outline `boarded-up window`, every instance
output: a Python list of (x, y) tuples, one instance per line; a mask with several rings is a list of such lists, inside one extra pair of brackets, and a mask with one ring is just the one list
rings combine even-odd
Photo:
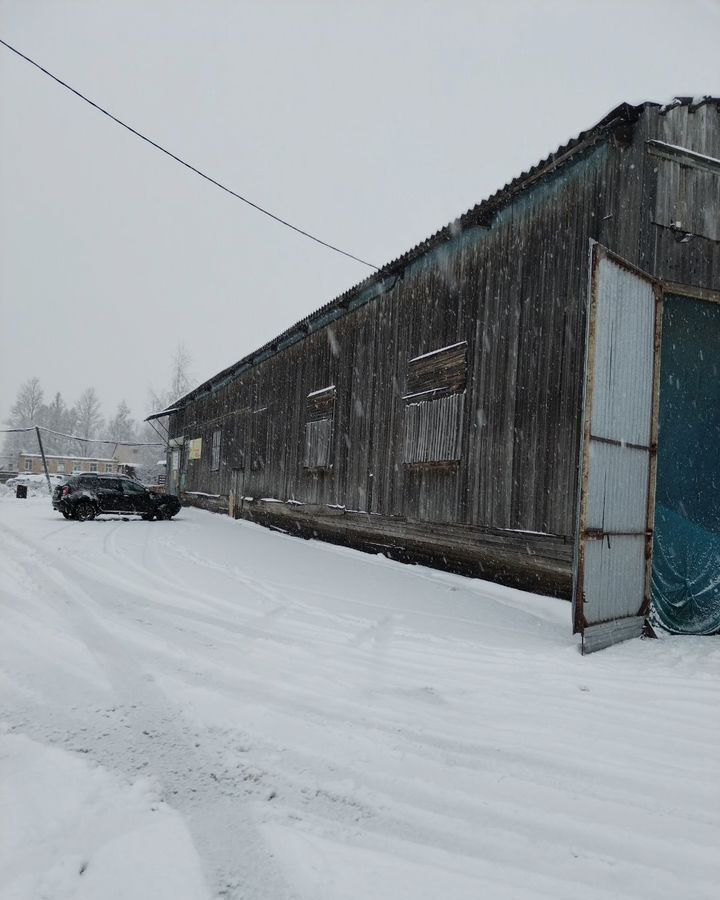
[(406, 384), (403, 453), (403, 461), (407, 464), (425, 464), (457, 461), (460, 457), (467, 368), (467, 342), (462, 341), (413, 358), (409, 361)]
[(306, 468), (329, 468), (332, 464), (332, 451), (333, 425), (336, 391), (336, 386), (332, 385), (312, 392), (306, 398), (304, 457), (303, 463)]
[(211, 470), (215, 471), (220, 469), (220, 464), (221, 440), (222, 431), (218, 429), (213, 432), (211, 462)]
[(720, 160), (685, 148), (654, 140), (646, 142), (657, 171), (657, 190), (654, 223), (672, 229), (677, 235), (679, 240), (688, 240), (697, 235), (716, 241), (720, 241), (720, 217), (716, 214), (720, 200)]

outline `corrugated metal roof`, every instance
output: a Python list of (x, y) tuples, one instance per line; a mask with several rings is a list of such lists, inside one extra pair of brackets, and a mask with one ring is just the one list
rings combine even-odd
[[(682, 104), (694, 109), (706, 102), (720, 103), (720, 98), (707, 97), (699, 98), (679, 97), (664, 105), (653, 102), (645, 102), (636, 106), (626, 103), (620, 104), (593, 126), (561, 146), (554, 152), (447, 225), (320, 308), (302, 319), (262, 346), (212, 377), (173, 403), (163, 414), (168, 414), (184, 406), (187, 402), (213, 390), (244, 371), (272, 356), (348, 312), (353, 301), (363, 292), (375, 286), (384, 294), (383, 283), (390, 278), (396, 278), (412, 262), (431, 249), (456, 237), (464, 230), (479, 225), (489, 226), (495, 214), (538, 180), (556, 171), (590, 147), (605, 140), (616, 129), (636, 122), (646, 107), (659, 107), (661, 115)], [(387, 288), (394, 286), (395, 280)]]

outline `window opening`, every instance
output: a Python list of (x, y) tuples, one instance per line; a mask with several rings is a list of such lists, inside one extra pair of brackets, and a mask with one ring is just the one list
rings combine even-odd
[(219, 470), (220, 466), (221, 438), (222, 430), (218, 429), (213, 432), (212, 442), (211, 463), (211, 470), (214, 471)]
[(462, 341), (417, 356), (409, 360), (406, 380), (404, 436), (403, 445), (403, 460), (405, 464), (418, 465), (456, 461), (460, 459), (462, 429), (467, 371), (467, 341)]
[(307, 395), (305, 409), (304, 467), (310, 469), (320, 469), (332, 467), (332, 452), (333, 430), (336, 390), (335, 384), (311, 392)]

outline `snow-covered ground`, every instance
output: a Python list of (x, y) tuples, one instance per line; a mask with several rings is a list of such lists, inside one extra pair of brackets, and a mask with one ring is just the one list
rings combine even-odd
[(173, 522), (103, 519), (82, 523), (64, 521), (42, 496), (23, 501), (0, 496), (0, 686), (3, 724), (0, 739), (0, 896), (5, 900), (246, 898), (317, 900), (489, 900), (716, 899), (720, 882), (720, 642), (709, 637), (635, 641), (583, 659), (571, 634), (567, 603), (284, 535), (196, 510), (184, 510)]

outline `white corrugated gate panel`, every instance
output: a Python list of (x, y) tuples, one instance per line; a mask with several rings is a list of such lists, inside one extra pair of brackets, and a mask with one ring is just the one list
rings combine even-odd
[(588, 624), (603, 622), (638, 614), (644, 598), (645, 578), (645, 535), (622, 536), (614, 535), (603, 539), (587, 540), (585, 547), (584, 611)]
[(645, 619), (642, 615), (635, 617), (628, 617), (590, 626), (583, 631), (583, 652), (588, 653), (603, 649), (623, 641), (638, 637), (642, 634)]
[(655, 297), (652, 285), (604, 256), (600, 261), (598, 275), (598, 296), (595, 344), (595, 375), (593, 385), (591, 429), (594, 435), (647, 446), (650, 441), (652, 403)]
[(583, 642), (584, 653), (640, 633), (647, 590), (648, 527), (653, 403), (656, 296), (653, 281), (596, 245), (593, 250), (593, 281), (588, 348), (588, 372), (584, 471), (582, 483), (579, 560), (575, 602), (579, 604), (579, 627), (589, 639)]
[(588, 483), (588, 510), (586, 527), (591, 530), (627, 532), (632, 531), (645, 532), (647, 516), (649, 455), (647, 451), (631, 447), (614, 445), (591, 440), (590, 453), (590, 477)]

